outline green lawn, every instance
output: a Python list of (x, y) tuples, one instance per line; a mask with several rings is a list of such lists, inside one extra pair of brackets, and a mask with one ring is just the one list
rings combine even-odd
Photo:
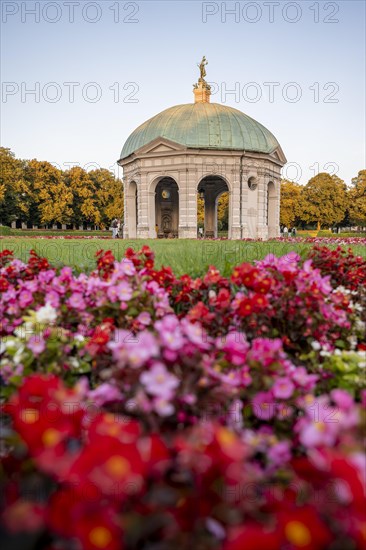
[[(16, 257), (24, 260), (28, 258), (29, 250), (33, 248), (39, 254), (48, 258), (53, 265), (70, 265), (80, 270), (90, 271), (95, 265), (95, 254), (97, 250), (102, 249), (106, 250), (111, 249), (117, 259), (121, 259), (127, 246), (138, 250), (143, 244), (147, 244), (156, 252), (156, 263), (158, 267), (162, 265), (171, 266), (177, 275), (188, 273), (193, 276), (201, 276), (210, 264), (218, 267), (224, 275), (228, 275), (233, 266), (245, 261), (252, 262), (257, 259), (261, 259), (270, 253), (280, 256), (296, 250), (304, 258), (311, 245), (302, 243), (262, 242), (180, 240), (102, 240), (97, 238), (86, 240), (60, 240), (29, 238), (24, 239), (7, 237), (0, 240), (0, 250), (8, 249), (13, 250)], [(366, 257), (365, 247), (361, 245), (354, 245), (350, 247), (358, 254)]]

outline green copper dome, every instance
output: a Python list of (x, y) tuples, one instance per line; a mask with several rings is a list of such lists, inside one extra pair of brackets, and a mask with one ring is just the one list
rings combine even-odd
[(174, 106), (163, 111), (140, 125), (128, 138), (123, 147), (121, 154), (121, 159), (126, 158), (143, 146), (160, 137), (165, 138), (181, 145), (191, 148), (226, 150), (241, 150), (265, 153), (271, 153), (279, 146), (278, 142), (271, 132), (255, 120), (238, 110), (221, 104), (207, 102), (203, 103), (193, 103)]

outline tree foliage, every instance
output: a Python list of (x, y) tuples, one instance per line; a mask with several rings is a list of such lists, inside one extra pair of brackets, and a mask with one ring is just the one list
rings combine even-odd
[(228, 228), (229, 206), (229, 192), (225, 192), (219, 197), (218, 202), (217, 214), (218, 216), (218, 229), (221, 230), (227, 230)]
[(69, 223), (72, 213), (71, 205), (72, 203), (72, 193), (63, 179), (61, 171), (48, 162), (44, 161), (31, 160), (28, 164), (28, 173), (33, 184), (33, 188), (36, 196), (35, 200), (38, 205), (41, 224), (60, 223)]
[(347, 211), (348, 203), (347, 189), (346, 185), (341, 179), (334, 175), (330, 175), (327, 173), (320, 173), (309, 180), (306, 186), (302, 189), (301, 196), (301, 217), (305, 222), (316, 223), (319, 231), (323, 225), (330, 226), (336, 224), (340, 224), (343, 220)]
[(280, 224), (289, 228), (295, 227), (300, 224), (302, 210), (301, 205), (301, 195), (303, 187), (297, 183), (286, 180), (281, 181), (281, 186), (280, 193), (281, 191), (280, 216)]
[(352, 179), (352, 187), (349, 192), (349, 216), (351, 223), (358, 225), (366, 225), (366, 170), (362, 170), (358, 172), (358, 176)]
[(8, 225), (17, 220), (34, 225), (69, 224), (75, 227), (86, 224), (108, 227), (111, 219), (115, 217), (122, 218), (124, 210), (123, 203), (123, 186), (122, 181), (114, 176), (112, 172), (105, 169), (99, 169), (88, 172), (79, 167), (74, 167), (66, 171), (61, 171), (50, 163), (45, 161), (32, 160), (28, 161), (17, 159), (10, 149), (0, 148), (0, 224)]
[(14, 154), (7, 148), (0, 147), (0, 222), (5, 225), (9, 225), (15, 220), (20, 217), (26, 217), (29, 209), (28, 202), (28, 190), (24, 175), (24, 163), (20, 160), (16, 159)]

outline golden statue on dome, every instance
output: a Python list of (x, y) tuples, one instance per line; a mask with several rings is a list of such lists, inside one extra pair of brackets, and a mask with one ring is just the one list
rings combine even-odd
[(205, 78), (207, 74), (205, 68), (208, 63), (208, 62), (205, 56), (204, 55), (200, 63), (196, 63), (199, 68), (200, 72), (200, 76), (198, 80), (198, 82), (193, 85), (194, 89), (198, 89), (198, 88), (209, 91), (211, 89), (209, 85), (206, 81)]
[(200, 81), (204, 81), (205, 78), (207, 73), (206, 72), (205, 67), (208, 63), (205, 56), (203, 56), (201, 63), (197, 64), (200, 70)]

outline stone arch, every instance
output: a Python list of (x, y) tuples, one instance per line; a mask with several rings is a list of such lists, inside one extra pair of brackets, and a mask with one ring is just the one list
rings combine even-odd
[(269, 181), (267, 188), (267, 217), (268, 233), (268, 237), (273, 237), (277, 236), (277, 194), (276, 187), (273, 181)]
[(177, 181), (171, 176), (164, 175), (156, 178), (150, 183), (149, 198), (149, 235), (153, 238), (175, 238), (179, 236), (179, 187)]
[(220, 196), (225, 192), (229, 193), (229, 205), (228, 228), (228, 237), (231, 238), (232, 219), (231, 190), (231, 186), (228, 180), (223, 175), (206, 175), (198, 182), (197, 190), (198, 194), (203, 196), (204, 200), (204, 236), (207, 238), (212, 238), (217, 237), (217, 202)]
[(127, 220), (128, 238), (137, 238), (138, 212), (138, 198), (137, 185), (135, 181), (130, 181), (127, 191)]

